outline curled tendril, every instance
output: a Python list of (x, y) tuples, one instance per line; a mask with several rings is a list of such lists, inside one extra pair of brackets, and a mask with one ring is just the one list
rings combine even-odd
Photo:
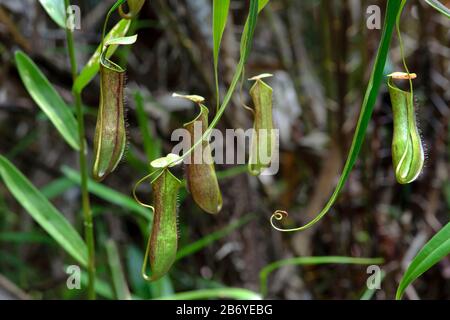
[(328, 203), (317, 216), (307, 223), (299, 227), (287, 229), (280, 228), (276, 226), (275, 225), (273, 221), (274, 219), (278, 221), (280, 221), (287, 217), (288, 215), (287, 211), (280, 210), (276, 210), (272, 215), (270, 219), (270, 224), (271, 222), (272, 227), (278, 231), (285, 232), (291, 232), (302, 231), (311, 227), (323, 218), (331, 207), (332, 206), (337, 195), (336, 189), (331, 198), (334, 201)]
[(277, 210), (271, 215), (270, 222), (273, 228), (279, 231), (286, 231), (283, 229), (281, 229), (274, 224), (273, 219), (280, 221), (287, 217), (289, 215), (287, 211), (281, 210)]
[(141, 201), (138, 197), (136, 193), (137, 188), (145, 181), (147, 180), (157, 173), (163, 171), (161, 170), (155, 170), (155, 171), (145, 176), (135, 183), (134, 188), (133, 186), (132, 194), (135, 201), (140, 205), (144, 207), (149, 208), (154, 212), (154, 208), (153, 206)]

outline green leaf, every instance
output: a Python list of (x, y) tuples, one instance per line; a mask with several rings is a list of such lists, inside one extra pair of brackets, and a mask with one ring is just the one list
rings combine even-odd
[(16, 199), (26, 210), (39, 225), (65, 250), (78, 262), (83, 266), (87, 266), (88, 257), (87, 248), (81, 237), (73, 227), (66, 219), (11, 162), (4, 157), (0, 155), (0, 175), (7, 187)]
[[(250, 4), (250, 13), (248, 17), (244, 26), (244, 29), (240, 44), (240, 48), (241, 56), (243, 56), (245, 61), (250, 53), (254, 30), (256, 26), (256, 20), (257, 16), (267, 4), (268, 4), (269, 0), (258, 0), (255, 6), (257, 8), (252, 8), (252, 1)], [(251, 14), (254, 9), (256, 9), (256, 15)]]
[(179, 260), (187, 256), (191, 255), (195, 253), (214, 242), (226, 236), (232, 232), (246, 224), (255, 218), (255, 214), (248, 214), (230, 223), (225, 227), (219, 230), (213, 232), (192, 243), (185, 246), (180, 249), (177, 254), (176, 259)]
[(396, 24), (397, 15), (401, 13), (404, 5), (404, 1), (394, 0), (388, 0), (384, 27), (381, 39), (370, 78), (363, 101), (361, 110), (349, 153), (341, 175), (334, 191), (326, 204), (316, 217), (306, 224), (300, 227), (287, 229), (280, 228), (274, 225), (273, 219), (282, 220), (284, 216), (276, 212), (272, 215), (271, 220), (272, 226), (279, 231), (291, 232), (304, 230), (312, 226), (324, 217), (335, 202), (346, 182), (352, 169), (356, 162), (363, 143), (369, 122), (370, 121), (381, 83), (384, 77), (384, 69), (388, 54), (394, 28)]
[[(100, 43), (96, 50), (82, 70), (76, 80), (73, 87), (74, 91), (80, 93), (84, 88), (95, 76), (99, 70), (99, 66), (101, 51), (101, 45)], [(105, 42), (115, 38), (120, 38), (125, 36), (131, 24), (131, 20), (122, 19), (115, 25), (105, 37)], [(112, 56), (116, 49), (117, 49), (118, 45), (111, 45), (108, 49), (106, 56), (107, 59)]]
[(220, 47), (222, 37), (226, 26), (230, 4), (230, 0), (213, 0), (213, 46), (214, 64), (217, 72), (217, 66)]
[(425, 0), (426, 3), (445, 16), (450, 19), (450, 9), (443, 4), (439, 1), (435, 0)]
[(79, 150), (78, 128), (76, 120), (70, 109), (45, 76), (31, 59), (22, 51), (16, 51), (15, 55), (15, 59), (20, 76), (28, 92), (36, 103), (43, 111), (47, 116), (66, 141), (66, 142), (76, 150)]
[(56, 197), (60, 195), (70, 189), (77, 185), (76, 184), (76, 183), (69, 179), (65, 177), (64, 177), (54, 180), (46, 185), (44, 187), (40, 188), (41, 193), (48, 199), (51, 199)]
[(20, 232), (14, 231), (12, 232), (4, 232), (0, 233), (0, 242), (9, 242), (18, 244), (29, 243), (33, 244), (37, 244), (56, 245), (55, 241), (47, 235), (41, 233), (43, 232)]
[(176, 166), (176, 165), (181, 163), (181, 158), (178, 154), (169, 153), (167, 156), (163, 157), (154, 160), (149, 164), (154, 168), (163, 168)]
[(230, 4), (230, 0), (213, 0), (213, 50), (214, 66), (215, 80), (217, 100), (217, 105), (219, 105), (219, 93), (218, 70), (218, 61), (220, 46), (223, 34), (226, 26)]
[(253, 37), (256, 26), (257, 18), (260, 11), (260, 6), (259, 1), (250, 1), (250, 6), (249, 13), (248, 17), (244, 26), (244, 30), (241, 39), (240, 46), (240, 50), (241, 58), (246, 62), (251, 50)]
[[(135, 213), (144, 218), (148, 221), (152, 221), (152, 216), (151, 211), (142, 207), (138, 204), (131, 198), (121, 193), (106, 186), (89, 179), (88, 182), (88, 188), (89, 192), (108, 202), (129, 210), (134, 213)], [(68, 167), (64, 166), (61, 169), (66, 177), (80, 185), (81, 181), (80, 174), (76, 171)]]
[(105, 46), (116, 45), (129, 45), (134, 44), (137, 40), (137, 35), (132, 35), (134, 36), (130, 36), (113, 38), (110, 39), (105, 41)]
[(279, 268), (284, 266), (295, 265), (308, 265), (331, 264), (347, 264), (364, 265), (379, 264), (383, 263), (383, 258), (359, 258), (355, 257), (335, 256), (318, 256), (316, 257), (299, 257), (280, 260), (272, 263), (264, 267), (260, 272), (260, 291), (264, 297), (267, 293), (267, 280), (270, 273)]
[(108, 263), (110, 269), (115, 295), (118, 300), (131, 300), (131, 296), (129, 290), (123, 271), (117, 246), (115, 242), (111, 239), (106, 242), (106, 248)]
[(401, 299), (407, 287), (420, 276), (443, 258), (450, 254), (450, 221), (428, 241), (412, 261), (402, 278), (396, 293), (396, 299)]
[(207, 289), (191, 291), (183, 292), (172, 295), (162, 297), (156, 300), (188, 300), (211, 299), (226, 299), (249, 300), (261, 300), (261, 296), (257, 293), (246, 289), (236, 288), (219, 288), (215, 289)]
[(140, 91), (136, 90), (134, 94), (134, 98), (136, 107), (136, 115), (142, 138), (144, 148), (148, 161), (161, 157), (161, 141), (157, 137), (153, 137), (152, 133), (149, 127), (148, 117), (145, 111), (144, 106), (144, 99)]
[(57, 25), (64, 29), (66, 28), (65, 10), (64, 5), (64, 0), (39, 0), (40, 3), (47, 13)]

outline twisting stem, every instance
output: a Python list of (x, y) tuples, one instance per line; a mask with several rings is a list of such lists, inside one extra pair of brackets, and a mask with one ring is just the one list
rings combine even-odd
[[(76, 90), (72, 90), (74, 95), (78, 125), (78, 131), (80, 148), (79, 155), (79, 161), (81, 177), (81, 185), (82, 207), (84, 222), (85, 239), (88, 250), (88, 299), (95, 299), (95, 292), (94, 288), (95, 280), (95, 253), (94, 238), (92, 214), (90, 206), (89, 195), (87, 186), (88, 178), (87, 163), (86, 156), (87, 152), (86, 147), (84, 129), (84, 122), (82, 106), (81, 93)], [(68, 51), (70, 59), (72, 77), (74, 84), (78, 75), (76, 58), (75, 55), (74, 42), (72, 30), (66, 27), (66, 34)], [(65, 0), (65, 8), (67, 9), (70, 4), (69, 0)]]

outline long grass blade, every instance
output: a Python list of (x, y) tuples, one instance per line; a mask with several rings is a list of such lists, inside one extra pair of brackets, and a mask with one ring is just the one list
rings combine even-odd
[(214, 70), (215, 78), (216, 92), (217, 108), (220, 105), (218, 71), (218, 60), (221, 42), (224, 31), (226, 26), (230, 4), (230, 0), (213, 0), (213, 48)]

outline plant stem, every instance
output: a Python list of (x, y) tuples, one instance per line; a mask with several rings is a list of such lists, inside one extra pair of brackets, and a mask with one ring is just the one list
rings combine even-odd
[[(81, 178), (81, 185), (82, 207), (84, 222), (85, 239), (88, 249), (88, 298), (93, 300), (95, 297), (94, 283), (95, 285), (95, 253), (94, 238), (92, 214), (90, 206), (88, 187), (87, 188), (88, 176), (86, 155), (87, 153), (84, 130), (84, 122), (82, 106), (81, 92), (74, 90), (72, 90), (74, 96), (78, 126), (78, 131), (80, 147), (79, 156), (79, 162)], [(71, 69), (73, 83), (75, 83), (78, 75), (76, 58), (75, 55), (74, 42), (72, 30), (66, 27), (66, 34), (69, 57), (70, 57)], [(65, 0), (65, 9), (70, 5), (69, 0)]]

